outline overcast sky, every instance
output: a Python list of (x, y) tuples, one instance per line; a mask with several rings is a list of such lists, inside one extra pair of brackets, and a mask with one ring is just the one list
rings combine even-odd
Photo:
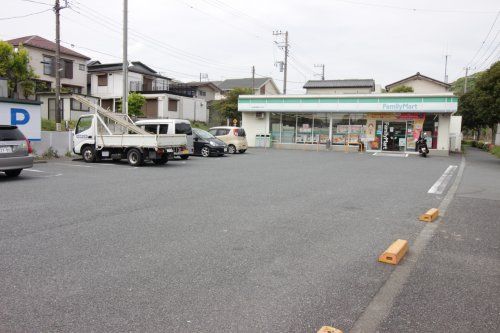
[[(272, 35), (274, 30), (288, 31), (290, 47), (288, 82), (288, 93), (302, 93), (305, 80), (321, 78), (314, 74), (322, 71), (313, 64), (325, 64), (326, 79), (371, 78), (383, 86), (418, 72), (440, 80), (444, 80), (445, 54), (449, 54), (448, 66), (449, 82), (464, 75), (463, 68), (469, 65), (481, 69), (500, 57), (500, 18), (493, 24), (500, 8), (499, 0), (417, 0), (243, 0), (129, 0), (129, 59), (141, 61), (165, 75), (183, 81), (199, 80), (200, 73), (207, 73), (210, 80), (219, 80), (227, 78), (251, 77), (251, 66), (255, 66), (257, 75), (273, 77), (281, 90), (284, 76), (274, 62), (283, 60), (284, 53), (277, 45), (283, 39)], [(61, 11), (61, 44), (102, 62), (120, 62), (122, 53), (122, 12), (123, 0), (68, 0), (70, 7)], [(0, 40), (35, 34), (55, 41), (55, 20), (49, 4), (54, 4), (53, 0), (1, 0), (0, 23)], [(44, 11), (48, 11), (22, 18), (5, 19)]]

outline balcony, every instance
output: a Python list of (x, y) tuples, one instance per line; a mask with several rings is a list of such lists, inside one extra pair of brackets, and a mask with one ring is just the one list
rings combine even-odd
[(168, 82), (164, 82), (148, 81), (144, 82), (140, 81), (132, 81), (130, 82), (130, 86), (129, 88), (130, 92), (141, 92), (162, 91), (167, 91), (169, 90), (169, 86)]

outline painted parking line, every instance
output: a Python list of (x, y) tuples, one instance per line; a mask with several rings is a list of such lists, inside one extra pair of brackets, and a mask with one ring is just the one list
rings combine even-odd
[(28, 169), (24, 169), (24, 171), (32, 172), (41, 173), (46, 172), (41, 170), (35, 169), (30, 168)]
[(377, 152), (373, 154), (373, 156), (377, 156), (392, 157), (403, 157), (405, 158), (409, 156), (409, 154), (395, 153), (383, 153)]
[(442, 194), (450, 181), (452, 178), (454, 172), (457, 168), (457, 166), (455, 165), (450, 165), (441, 176), (433, 185), (428, 191), (429, 194)]
[(78, 167), (89, 168), (93, 168), (93, 166), (78, 164), (61, 163), (51, 163), (55, 165), (60, 165), (72, 167)]

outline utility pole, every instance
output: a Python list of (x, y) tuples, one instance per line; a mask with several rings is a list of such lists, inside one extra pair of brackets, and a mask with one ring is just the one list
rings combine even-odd
[(123, 87), (122, 108), (122, 112), (126, 115), (128, 115), (128, 94), (129, 90), (128, 83), (128, 54), (127, 56), (128, 47), (127, 43), (128, 43), (128, 0), (124, 0), (123, 5)]
[(281, 69), (284, 73), (283, 88), (283, 94), (286, 94), (287, 78), (287, 62), (289, 50), (288, 33), (288, 31), (284, 32), (278, 31), (274, 31), (273, 34), (275, 36), (284, 36), (285, 40), (284, 41), (284, 45), (278, 47), (285, 50), (284, 51), (284, 60), (283, 62), (279, 62), (280, 64)]
[(252, 93), (254, 96), (255, 92), (255, 66), (252, 66)]
[(321, 80), (323, 80), (324, 82), (325, 78), (325, 64), (315, 64), (314, 67), (317, 68), (322, 68)]
[(56, 85), (55, 94), (56, 104), (55, 109), (56, 107), (55, 113), (56, 127), (56, 131), (61, 131), (62, 111), (60, 105), (60, 84), (61, 86), (60, 79), (61, 70), (60, 61), (60, 10), (67, 7), (67, 0), (65, 0), (65, 6), (63, 7), (60, 6), (60, 1), (56, 0), (55, 5), (53, 9), (55, 13), (56, 23), (56, 41), (55, 64), (55, 71)]
[(464, 67), (465, 71), (465, 75), (464, 88), (464, 94), (467, 93), (467, 87), (468, 73), (469, 69), (471, 69), (468, 65), (465, 69)]
[(448, 83), (447, 67), (447, 62), (449, 61), (447, 61), (449, 56), (447, 53), (445, 56), (445, 65), (444, 78), (444, 82), (447, 83)]

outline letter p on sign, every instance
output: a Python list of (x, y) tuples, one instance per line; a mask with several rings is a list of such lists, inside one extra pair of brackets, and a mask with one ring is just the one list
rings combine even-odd
[(24, 125), (28, 123), (30, 119), (30, 116), (28, 112), (24, 109), (15, 108), (11, 108), (11, 125)]

